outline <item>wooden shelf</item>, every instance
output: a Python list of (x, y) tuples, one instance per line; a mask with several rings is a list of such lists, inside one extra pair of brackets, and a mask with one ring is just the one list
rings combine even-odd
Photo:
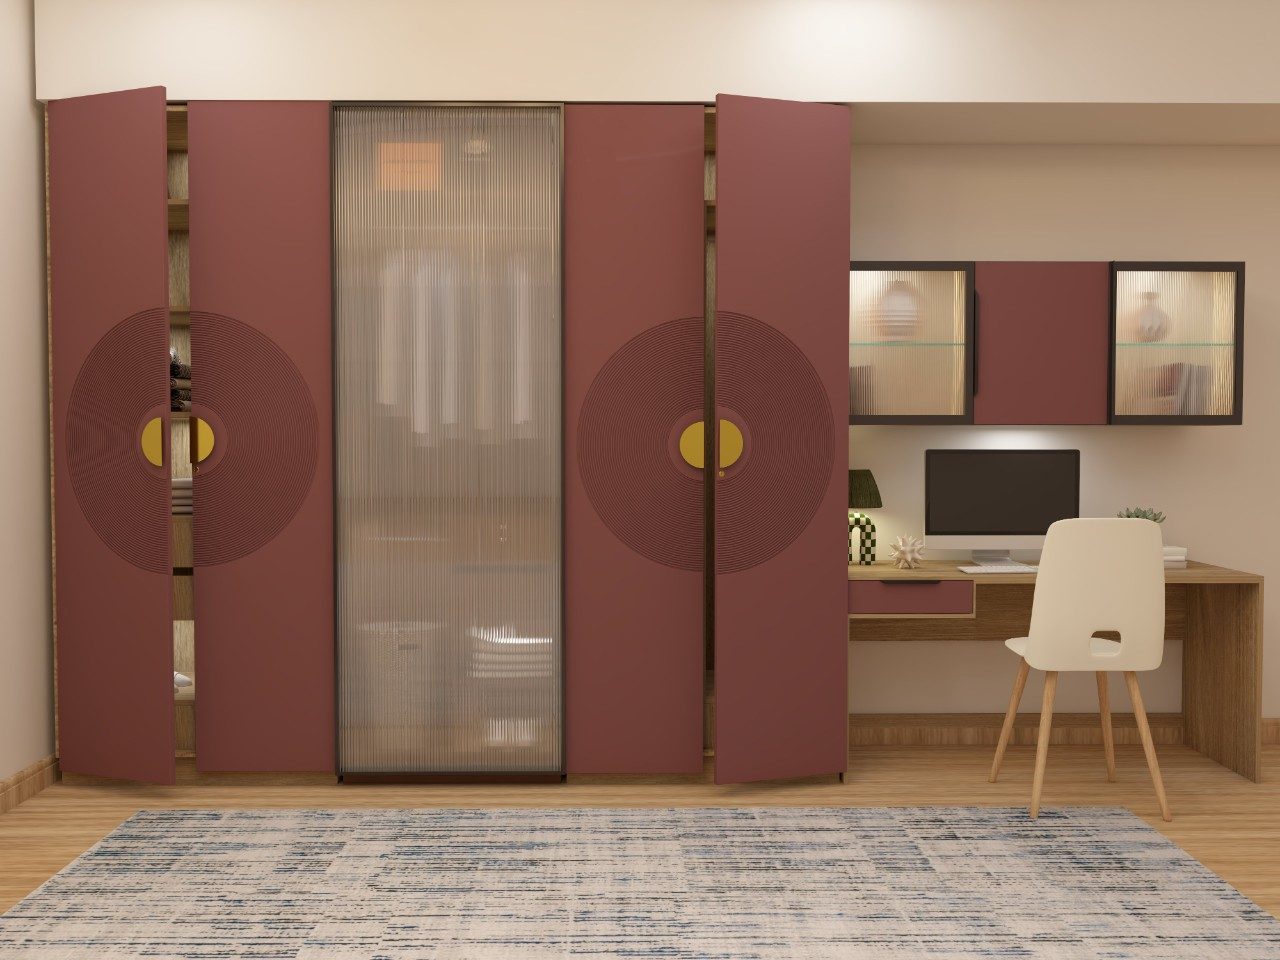
[(190, 569), (193, 565), (193, 548), (192, 515), (173, 515), (171, 519), (172, 525), (172, 567), (177, 568)]
[(185, 199), (172, 199), (168, 199), (168, 228), (170, 232), (186, 233), (189, 229), (189, 201)]
[(167, 148), (169, 152), (184, 152), (188, 150), (188, 140), (187, 107), (183, 105), (168, 105), (166, 113)]
[(716, 111), (714, 107), (706, 107), (704, 113), (704, 153), (714, 155), (716, 151)]
[(170, 306), (170, 326), (176, 328), (190, 328), (190, 308), (178, 308)]
[(716, 202), (713, 200), (705, 200), (705, 216), (706, 232), (714, 235), (716, 226)]

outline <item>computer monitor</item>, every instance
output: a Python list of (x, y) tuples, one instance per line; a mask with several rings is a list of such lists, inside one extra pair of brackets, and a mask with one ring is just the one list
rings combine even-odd
[(925, 544), (932, 549), (971, 549), (975, 563), (1006, 563), (1011, 549), (1039, 549), (1049, 526), (1057, 520), (1079, 516), (1080, 455), (1078, 450), (981, 450), (943, 449), (925, 451)]

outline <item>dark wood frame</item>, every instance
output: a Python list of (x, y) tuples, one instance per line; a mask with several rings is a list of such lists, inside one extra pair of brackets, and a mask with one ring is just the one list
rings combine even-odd
[[(1110, 359), (1108, 373), (1108, 424), (1165, 425), (1238, 425), (1242, 424), (1243, 388), (1243, 341), (1244, 327), (1245, 263), (1236, 261), (1113, 261), (1111, 267), (1109, 336), (1110, 340)], [(1236, 277), (1235, 294), (1233, 388), (1233, 411), (1226, 415), (1120, 415), (1115, 412), (1117, 304), (1117, 276), (1119, 272), (1137, 270), (1175, 272), (1233, 272)]]
[(974, 398), (977, 386), (977, 362), (978, 308), (976, 286), (976, 262), (972, 261), (850, 261), (850, 272), (897, 271), (905, 270), (963, 272), (966, 278), (967, 289), (965, 327), (965, 358), (964, 413), (959, 415), (856, 415), (850, 410), (849, 425), (878, 424), (901, 424), (934, 425), (952, 424), (971, 425), (974, 421)]

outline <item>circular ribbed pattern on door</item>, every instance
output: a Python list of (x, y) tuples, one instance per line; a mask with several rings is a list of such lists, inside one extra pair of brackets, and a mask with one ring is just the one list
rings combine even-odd
[(75, 497), (89, 525), (108, 548), (132, 565), (157, 573), (169, 573), (171, 532), (167, 470), (147, 464), (140, 442), (146, 423), (166, 409), (168, 396), (168, 315), (164, 309), (155, 309), (135, 314), (110, 329), (89, 352), (77, 375), (68, 403), (65, 432), (67, 470)]
[(655, 326), (628, 341), (603, 366), (588, 389), (579, 417), (577, 443), (579, 470), (586, 492), (602, 521), (619, 540), (650, 560), (679, 569), (702, 570), (704, 553), (703, 481), (674, 461), (669, 440), (678, 420), (703, 405), (704, 323), (700, 317), (672, 321)]
[(773, 327), (754, 318), (732, 313), (717, 313), (716, 326), (717, 403), (738, 413), (751, 435), (751, 451), (740, 467), (719, 480), (716, 489), (716, 572), (731, 573), (749, 569), (773, 557), (790, 545), (812, 520), (830, 483), (837, 431), (830, 400), (812, 363), (792, 341)]
[(312, 485), (318, 458), (318, 419), (311, 393), (295, 364), (273, 340), (251, 326), (226, 316), (194, 311), (191, 315), (193, 374), (193, 406), (210, 410), (221, 421), (213, 456), (200, 466), (194, 486), (194, 563), (201, 567), (228, 562), (253, 552), (272, 540), (292, 520)]

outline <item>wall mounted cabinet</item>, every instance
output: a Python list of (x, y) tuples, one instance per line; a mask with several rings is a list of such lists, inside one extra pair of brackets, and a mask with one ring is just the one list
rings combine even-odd
[(1101, 424), (1107, 423), (1109, 264), (1105, 262), (981, 262), (976, 265), (976, 374), (974, 380), (974, 423), (988, 425), (1062, 425)]
[(854, 262), (849, 265), (849, 422), (855, 424), (964, 424), (973, 420), (974, 338), (974, 264), (966, 262)]
[(1233, 262), (1117, 262), (1112, 265), (1111, 370), (1110, 421), (1121, 424), (1237, 424), (1242, 423), (1244, 264)]
[(1240, 263), (1042, 262), (925, 263), (907, 262), (852, 262), (850, 272), (850, 423), (1022, 425), (1185, 424), (1239, 424), (1242, 413), (1244, 265)]

